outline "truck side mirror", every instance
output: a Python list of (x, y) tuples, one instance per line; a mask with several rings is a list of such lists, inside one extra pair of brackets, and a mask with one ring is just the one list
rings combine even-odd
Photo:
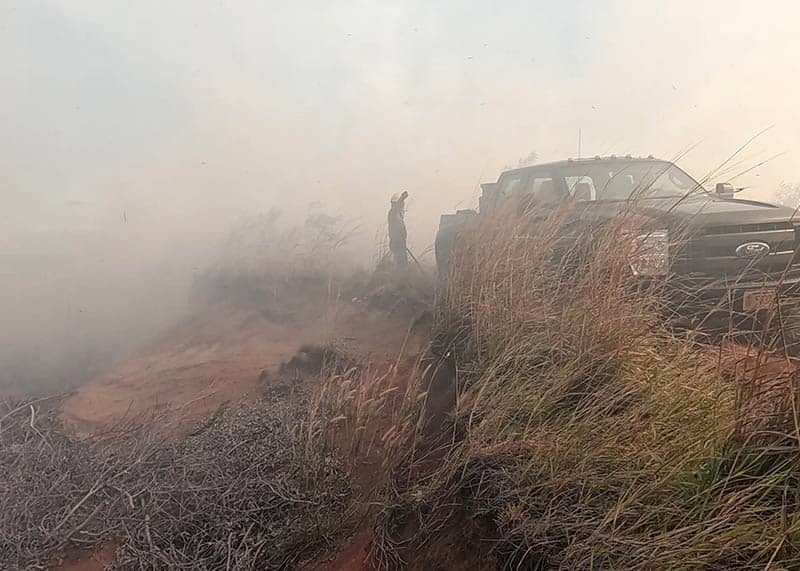
[(717, 183), (715, 187), (715, 191), (716, 195), (725, 198), (733, 198), (735, 191), (733, 185), (729, 183)]

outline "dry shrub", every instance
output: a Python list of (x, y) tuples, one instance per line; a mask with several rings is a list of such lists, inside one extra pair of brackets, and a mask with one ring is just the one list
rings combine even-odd
[[(634, 216), (623, 215), (600, 228), (588, 228), (568, 206), (550, 212), (517, 203), (463, 233), (453, 259), (439, 326), (446, 332), (447, 347), (456, 362), (460, 392), (454, 413), (456, 439), (443, 455), (440, 467), (424, 478), (411, 478), (387, 500), (377, 535), (380, 566), (403, 565), (402, 547), (420, 547), (442, 530), (467, 527), (480, 531), (500, 565), (516, 569), (738, 569), (794, 567), (800, 564), (797, 395), (795, 377), (789, 373), (765, 383), (751, 375), (733, 381), (724, 377), (710, 353), (669, 331), (659, 318), (666, 295), (660, 283), (645, 284), (631, 275), (629, 261), (637, 246), (633, 237), (646, 230)], [(412, 522), (417, 534), (407, 531)]]
[(391, 314), (414, 315), (424, 311), (429, 311), (433, 304), (433, 298), (435, 290), (435, 273), (433, 268), (422, 266), (410, 265), (402, 269), (386, 264), (380, 264), (359, 289), (358, 296), (368, 302), (370, 306), (387, 311)]
[(322, 205), (313, 202), (309, 207), (303, 224), (294, 224), (284, 218), (281, 212), (275, 209), (248, 217), (234, 227), (220, 247), (212, 263), (199, 274), (193, 286), (193, 298), (196, 303), (231, 302), (256, 303), (280, 314), (288, 302), (300, 305), (308, 294), (316, 294), (330, 287), (332, 280), (340, 280), (352, 267), (346, 247), (358, 229), (354, 222), (337, 215), (330, 215)]

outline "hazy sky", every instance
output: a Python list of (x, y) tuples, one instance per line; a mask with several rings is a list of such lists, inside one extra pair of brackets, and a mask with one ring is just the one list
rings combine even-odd
[(494, 180), (500, 168), (535, 149), (544, 160), (575, 155), (578, 129), (582, 129), (584, 153), (655, 154), (669, 158), (699, 143), (683, 162), (698, 176), (713, 168), (753, 134), (773, 125), (745, 154), (743, 168), (778, 153), (787, 153), (756, 171), (744, 182), (758, 185), (755, 194), (768, 197), (781, 179), (800, 180), (799, 35), (800, 3), (712, 1), (494, 2), (312, 2), (0, 0), (0, 185), (5, 247), (14, 246), (11, 231), (85, 229), (129, 220), (187, 237), (201, 223), (288, 201), (297, 206), (321, 197), (332, 206), (381, 223), (388, 195), (403, 187), (411, 192), (409, 224), (429, 239), (441, 210), (471, 199), (478, 180)]
[[(681, 162), (698, 178), (709, 172), (755, 134), (768, 127), (721, 180), (773, 156), (783, 154), (733, 182), (749, 186), (750, 196), (769, 198), (781, 180), (800, 181), (800, 1), (644, 1), (640, 0), (483, 2), (477, 1), (327, 2), (92, 0), (0, 0), (0, 274), (17, 284), (0, 292), (4, 324), (36, 307), (42, 323), (64, 312), (65, 296), (71, 315), (97, 313), (101, 291), (106, 293), (103, 315), (117, 317), (113, 305), (123, 285), (141, 282), (146, 271), (189, 272), (237, 216), (277, 207), (300, 214), (312, 199), (360, 220), (366, 245), (384, 223), (389, 195), (404, 188), (411, 193), (408, 216), (411, 246), (419, 252), (431, 244), (440, 212), (474, 204), (477, 182), (494, 180), (502, 168), (535, 150), (543, 160), (575, 156), (580, 128), (584, 154), (654, 154), (668, 159), (693, 149)], [(29, 265), (33, 255), (73, 257), (67, 288)], [(25, 276), (37, 275), (38, 290), (14, 266), (21, 255), (28, 263)], [(139, 312), (138, 302), (128, 300), (127, 312)]]

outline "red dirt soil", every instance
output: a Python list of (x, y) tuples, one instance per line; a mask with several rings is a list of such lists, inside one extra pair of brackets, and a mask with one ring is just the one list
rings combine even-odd
[(344, 543), (338, 551), (334, 552), (333, 556), (329, 555), (323, 557), (313, 563), (302, 568), (302, 571), (368, 571), (370, 568), (367, 560), (368, 556), (370, 541), (370, 533), (365, 529), (349, 541)]
[(257, 310), (238, 309), (222, 306), (213, 308), (172, 329), (147, 348), (126, 358), (80, 387), (63, 403), (62, 418), (65, 426), (78, 436), (87, 436), (101, 432), (127, 419), (138, 419), (152, 415), (172, 419), (170, 429), (185, 428), (191, 421), (213, 414), (221, 405), (255, 395), (259, 389), (263, 370), (268, 378), (303, 345), (334, 343), (363, 362), (378, 364), (393, 362), (401, 352), (414, 354), (422, 348), (424, 340), (409, 333), (410, 320), (387, 316), (385, 313), (349, 303), (333, 302), (307, 306), (300, 314), (281, 321), (271, 320)]
[(51, 567), (51, 571), (102, 571), (114, 562), (116, 555), (117, 544), (110, 542), (95, 549), (91, 555), (82, 557), (72, 558), (66, 558), (66, 560)]

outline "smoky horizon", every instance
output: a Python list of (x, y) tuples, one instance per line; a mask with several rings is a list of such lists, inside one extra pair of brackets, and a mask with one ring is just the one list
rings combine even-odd
[(529, 163), (599, 155), (651, 155), (676, 162), (698, 181), (734, 183), (748, 199), (775, 200), (800, 180), (796, 151), (800, 145), (799, 74), (800, 37), (794, 29), (800, 6), (784, 2), (769, 9), (746, 3), (673, 1), (656, 6), (625, 0), (594, 4), (580, 1), (487, 3), (412, 2), (373, 4), (358, 1), (290, 3), (266, 2), (75, 2), (71, 1), (0, 2), (0, 322), (0, 362), (14, 387), (58, 378), (57, 385), (70, 386), (182, 317), (197, 273), (217, 263), (226, 240), (261, 214), (278, 213), (283, 230), (308, 228), (310, 217), (323, 213), (345, 228), (347, 264), (369, 268), (385, 238), (389, 197), (406, 189), (409, 248), (429, 264), (440, 214), (476, 206), (481, 183), (495, 181), (502, 170)]

